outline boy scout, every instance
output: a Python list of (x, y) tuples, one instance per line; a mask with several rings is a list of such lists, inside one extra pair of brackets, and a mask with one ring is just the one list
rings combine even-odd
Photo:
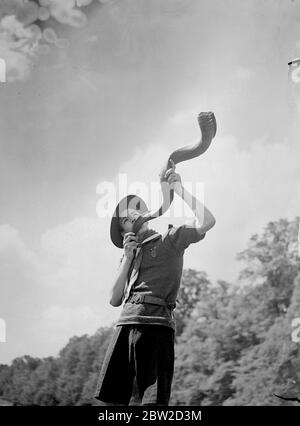
[[(101, 401), (103, 405), (129, 405), (133, 390), (133, 384), (136, 388), (142, 405), (152, 405), (161, 406), (169, 404), (174, 368), (174, 345), (175, 323), (173, 312), (175, 307), (182, 274), (184, 251), (193, 243), (200, 242), (215, 224), (215, 219), (211, 212), (196, 198), (183, 187), (179, 173), (175, 173), (174, 168), (166, 172), (166, 177), (171, 189), (188, 204), (195, 214), (194, 226), (184, 225), (169, 228), (167, 232), (162, 235), (149, 228), (149, 222), (144, 223), (135, 236), (132, 231), (134, 221), (142, 214), (148, 210), (146, 205), (140, 197), (130, 194), (119, 202), (112, 217), (110, 234), (113, 243), (120, 248), (124, 248), (124, 252), (115, 282), (112, 289), (110, 304), (116, 307), (124, 303), (122, 311), (103, 363), (94, 397)], [(214, 131), (212, 123), (211, 138)]]

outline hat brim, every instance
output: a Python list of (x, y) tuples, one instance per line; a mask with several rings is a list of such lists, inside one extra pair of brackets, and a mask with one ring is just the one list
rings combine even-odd
[(146, 203), (139, 196), (131, 194), (132, 195), (128, 195), (121, 200), (116, 207), (111, 219), (110, 234), (111, 239), (114, 245), (119, 248), (123, 248), (123, 238), (121, 234), (122, 230), (119, 221), (120, 215), (119, 217), (119, 213), (129, 208), (137, 210), (142, 214), (148, 211)]

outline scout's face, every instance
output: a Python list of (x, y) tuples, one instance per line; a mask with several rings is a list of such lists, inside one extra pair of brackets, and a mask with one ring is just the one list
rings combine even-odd
[[(119, 222), (122, 229), (121, 235), (124, 236), (124, 234), (128, 232), (132, 232), (134, 221), (142, 214), (137, 210), (133, 209), (129, 209), (121, 212)], [(144, 233), (148, 228), (148, 222), (145, 222), (137, 233), (137, 235), (140, 235)]]

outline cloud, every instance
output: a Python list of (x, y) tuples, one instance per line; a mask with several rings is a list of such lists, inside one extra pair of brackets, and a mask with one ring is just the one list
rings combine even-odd
[[(54, 305), (46, 309), (43, 313), (38, 323), (32, 324), (32, 330), (39, 338), (35, 341), (36, 350), (46, 356), (50, 353), (58, 352), (66, 343), (69, 339), (75, 335), (79, 336), (85, 334), (93, 334), (103, 319), (103, 315), (101, 313), (94, 310), (89, 306), (67, 307), (62, 307), (59, 305)], [(47, 339), (46, 339), (42, 336), (47, 336)]]
[[(9, 289), (12, 279), (19, 277), (20, 271), (19, 267), (21, 266), (22, 272), (22, 277), (26, 283), (34, 275), (37, 267), (37, 259), (35, 254), (25, 245), (16, 229), (9, 225), (1, 225), (0, 228), (0, 278), (2, 292), (5, 288)], [(18, 285), (24, 285), (24, 283), (18, 283)]]
[(24, 79), (28, 76), (30, 71), (32, 58), (37, 55), (39, 42), (41, 38), (41, 31), (36, 25), (32, 25), (26, 28), (14, 15), (4, 16), (0, 22), (0, 58), (4, 59), (6, 63), (6, 69), (7, 75), (6, 80), (10, 82)]
[[(96, 220), (98, 219), (78, 218), (68, 223), (52, 229), (43, 234), (41, 238), (41, 255), (46, 263), (46, 269), (43, 280), (43, 285), (61, 289), (60, 292), (71, 292), (81, 293), (85, 291), (89, 291), (101, 287), (103, 265), (111, 265), (110, 256), (108, 231), (109, 225), (107, 219)], [(70, 297), (75, 297), (73, 293)]]
[(244, 67), (241, 67), (241, 66), (237, 68), (236, 72), (236, 76), (239, 80), (246, 81), (250, 80), (253, 75), (253, 71)]
[(39, 6), (34, 1), (14, 0), (0, 0), (0, 20), (7, 16), (11, 16), (11, 15), (15, 16), (17, 20), (26, 26), (31, 24), (35, 22), (38, 18), (39, 12)]
[(81, 0), (77, 1), (73, 0), (40, 0), (40, 4), (48, 9), (51, 16), (56, 19), (59, 23), (66, 24), (76, 27), (83, 27), (86, 23), (86, 15), (80, 10), (76, 9), (76, 6), (85, 6), (91, 3), (91, 1), (85, 1)]
[[(91, 4), (94, 0), (39, 0), (39, 4), (33, 1), (13, 0), (0, 0), (0, 58), (5, 59), (7, 75), (6, 81), (11, 82), (25, 79), (29, 76), (31, 67), (36, 56), (41, 53), (48, 53), (49, 46), (46, 43), (54, 44), (57, 48), (67, 48), (69, 45), (69, 40), (58, 37), (54, 29), (50, 26), (41, 30), (40, 25), (42, 22), (44, 27), (50, 18), (55, 19), (58, 23), (76, 28), (81, 28), (87, 24), (87, 16), (80, 8), (85, 7)], [(98, 3), (106, 3), (103, 0)]]
[(43, 40), (44, 40), (50, 44), (54, 44), (57, 47), (61, 48), (65, 48), (69, 46), (69, 43), (67, 39), (58, 38), (56, 32), (51, 28), (46, 28), (43, 32)]
[[(290, 66), (289, 71), (289, 84), (288, 99), (291, 110), (297, 118), (299, 125), (300, 119), (300, 65), (298, 64)], [(299, 129), (297, 129), (297, 134), (299, 131)]]
[(39, 262), (34, 252), (25, 245), (16, 229), (9, 225), (2, 225), (0, 228), (0, 287), (1, 292), (0, 297), (0, 317), (5, 321), (6, 327), (6, 343), (1, 345), (1, 353), (0, 362), (4, 361), (18, 355), (24, 354), (26, 336), (31, 325), (29, 318), (36, 311), (35, 296), (38, 300), (38, 292)]
[(13, 15), (21, 22), (25, 25), (29, 25), (39, 20), (45, 21), (52, 17), (60, 23), (76, 27), (82, 27), (86, 22), (86, 16), (79, 8), (87, 6), (93, 2), (93, 0), (39, 0), (39, 4), (33, 1), (13, 0), (1, 0), (0, 5), (0, 19), (9, 15)]
[(49, 230), (41, 237), (40, 245), (34, 250), (25, 244), (16, 229), (9, 225), (0, 226), (0, 280), (1, 284), (0, 315), (7, 323), (7, 343), (1, 347), (1, 362), (8, 362), (15, 357), (26, 354), (41, 356), (55, 355), (73, 334), (94, 333), (99, 327), (110, 325), (119, 316), (119, 309), (109, 306), (109, 293), (121, 255), (119, 250), (113, 247), (109, 239), (109, 223), (103, 219), (78, 218), (70, 222)]

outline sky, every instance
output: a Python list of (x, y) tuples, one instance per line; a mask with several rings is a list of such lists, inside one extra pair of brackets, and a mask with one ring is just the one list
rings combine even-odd
[[(109, 295), (122, 251), (112, 245), (109, 234), (110, 216), (99, 217), (100, 188), (106, 182), (114, 185), (118, 202), (120, 176), (126, 175), (129, 193), (142, 183), (147, 195), (151, 186), (157, 184), (160, 169), (173, 150), (200, 139), (197, 114), (202, 111), (214, 111), (218, 125), (217, 135), (206, 154), (176, 167), (187, 187), (198, 182), (203, 186), (203, 200), (216, 218), (216, 225), (200, 243), (191, 245), (186, 252), (183, 266), (205, 271), (213, 282), (223, 279), (236, 284), (242, 265), (236, 261), (236, 254), (245, 249), (251, 235), (262, 232), (268, 221), (299, 216), (300, 196), (299, 130), (300, 122), (300, 83), (293, 81), (287, 63), (300, 55), (300, 2), (272, 0), (91, 0), (42, 0), (38, 1), (0, 0), (0, 57), (6, 61), (6, 82), (0, 82), (0, 328), (6, 325), (6, 342), (0, 342), (0, 363), (10, 364), (13, 359), (26, 354), (39, 357), (56, 356), (72, 336), (95, 333), (99, 327), (111, 325), (120, 316), (120, 308), (109, 306)], [(170, 214), (150, 222), (152, 227), (163, 234), (170, 223), (178, 226), (189, 221), (188, 212), (174, 218), (174, 211), (184, 207), (176, 195)]]

